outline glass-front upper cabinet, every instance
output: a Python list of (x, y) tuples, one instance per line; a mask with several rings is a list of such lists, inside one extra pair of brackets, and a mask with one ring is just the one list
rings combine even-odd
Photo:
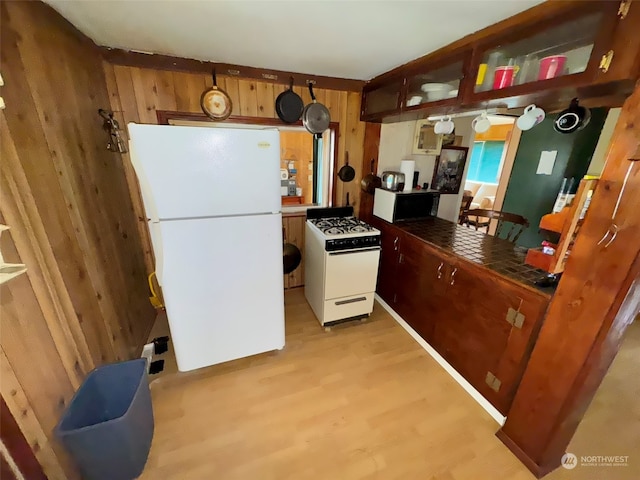
[(568, 19), (563, 23), (546, 28), (540, 25), (529, 35), (525, 35), (516, 41), (504, 43), (482, 52), (482, 58), (478, 67), (474, 90), (476, 93), (501, 89), (585, 72), (589, 64), (594, 46), (604, 18), (602, 9), (576, 18)]
[(385, 112), (392, 112), (400, 110), (400, 97), (403, 85), (403, 79), (399, 79), (380, 86), (369, 89), (365, 88), (364, 93), (362, 112), (363, 117), (378, 114)]
[(439, 102), (444, 100), (457, 98), (459, 94), (460, 83), (463, 78), (463, 69), (464, 63), (462, 59), (446, 65), (429, 71), (411, 74), (407, 78), (407, 82), (406, 98), (404, 107), (408, 108), (418, 106), (426, 103)]

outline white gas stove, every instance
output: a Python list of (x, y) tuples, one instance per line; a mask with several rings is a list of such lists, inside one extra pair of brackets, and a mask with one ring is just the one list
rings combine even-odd
[(380, 253), (380, 231), (353, 216), (353, 207), (308, 209), (305, 236), (305, 295), (321, 325), (326, 326), (347, 320), (367, 317), (372, 311)]

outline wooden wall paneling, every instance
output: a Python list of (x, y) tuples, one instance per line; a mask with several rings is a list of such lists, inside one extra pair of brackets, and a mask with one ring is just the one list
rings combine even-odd
[(238, 82), (238, 88), (240, 100), (240, 107), (239, 111), (241, 116), (258, 117), (258, 104), (256, 86), (256, 82), (252, 80), (246, 80), (240, 79)]
[(243, 106), (243, 103), (246, 103), (249, 99), (241, 98), (240, 85), (238, 78), (228, 77), (220, 77), (223, 82), (220, 86), (224, 85), (224, 89), (231, 99), (232, 103), (232, 114), (237, 115), (244, 115), (240, 113), (247, 110), (246, 106)]
[(18, 163), (17, 152), (6, 127), (4, 115), (0, 113), (0, 125), (2, 136), (2, 155), (0, 183), (0, 201), (3, 223), (14, 226), (10, 234), (15, 241), (20, 260), (28, 266), (26, 275), (32, 282), (34, 293), (42, 309), (50, 334), (53, 338), (70, 381), (74, 387), (79, 387), (83, 373), (96, 366), (81, 326), (79, 315), (67, 290), (53, 250), (49, 242), (38, 242), (38, 238), (46, 238), (46, 229), (35, 206), (35, 202), (23, 172), (15, 167)]
[[(640, 309), (640, 217), (636, 209), (640, 202), (640, 161), (631, 163), (629, 159), (636, 158), (640, 141), (640, 82), (625, 103), (610, 143), (604, 170), (554, 296), (505, 424), (497, 435), (536, 475), (541, 476), (559, 466), (561, 458), (583, 415), (619, 348), (624, 331)], [(598, 243), (610, 226), (612, 213), (616, 206), (630, 164), (634, 166), (619, 204), (615, 222), (619, 228), (616, 238), (607, 246)]]
[[(104, 327), (92, 329), (101, 345), (103, 353), (103, 361), (108, 358), (122, 359), (127, 357), (126, 342), (120, 342), (120, 336), (125, 329), (119, 325), (120, 317), (114, 308), (118, 303), (111, 290), (112, 286), (124, 283), (122, 268), (112, 268), (121, 261), (116, 248), (110, 248), (113, 237), (103, 235), (106, 224), (111, 225), (110, 209), (104, 198), (98, 198), (101, 177), (111, 177), (110, 172), (103, 170), (97, 178), (92, 178), (92, 170), (101, 166), (100, 162), (88, 161), (100, 157), (91, 155), (90, 149), (97, 144), (90, 141), (97, 136), (90, 127), (95, 127), (102, 140), (106, 138), (98, 129), (102, 123), (97, 115), (97, 109), (86, 108), (91, 102), (89, 98), (80, 96), (79, 92), (88, 92), (97, 86), (102, 78), (102, 72), (93, 72), (90, 78), (82, 65), (63, 56), (54, 60), (38, 47), (48, 38), (45, 30), (37, 30), (34, 35), (24, 36), (18, 46), (27, 70), (34, 71), (39, 65), (41, 76), (29, 75), (27, 79), (47, 145), (52, 153), (53, 167), (59, 172), (57, 177), (83, 257), (85, 269), (96, 292), (97, 304), (102, 314), (94, 318), (103, 322)], [(74, 82), (60, 82), (57, 86), (58, 93), (66, 100), (66, 109), (59, 108), (58, 97), (50, 95), (50, 85), (55, 83), (56, 76), (74, 77)], [(54, 37), (49, 40), (51, 48), (64, 49), (64, 37)], [(19, 9), (12, 13), (17, 21), (23, 24), (28, 21), (27, 13)], [(92, 118), (93, 122), (80, 121), (76, 123), (69, 120), (74, 118)], [(118, 196), (127, 192), (118, 192), (118, 184), (108, 186)], [(94, 214), (98, 211), (108, 218), (99, 218)], [(112, 281), (108, 284), (105, 280), (104, 270)], [(60, 135), (61, 126), (64, 134)]]
[(317, 102), (326, 106), (326, 90), (318, 88), (319, 89), (314, 88), (314, 93)]
[[(50, 152), (37, 110), (23, 62), (18, 49), (18, 41), (13, 32), (20, 31), (14, 23), (22, 18), (23, 10), (17, 6), (22, 4), (7, 1), (3, 6), (2, 50), (4, 86), (3, 96), (8, 106), (3, 112), (7, 128), (3, 137), (3, 145), (10, 137), (15, 155), (3, 156), (3, 166), (11, 169), (13, 178), (18, 182), (19, 188), (16, 194), (29, 194), (34, 204), (24, 206), (30, 209), (37, 209), (39, 218), (45, 227), (39, 243), (50, 243), (67, 289), (72, 300), (74, 315), (79, 319), (99, 319), (101, 314), (98, 306), (95, 302), (95, 292), (87, 275), (82, 252), (73, 235), (74, 229), (63, 193), (58, 182), (53, 180), (63, 174), (55, 168), (51, 160), (54, 153)], [(94, 321), (81, 323), (82, 334), (75, 337), (75, 342), (82, 343), (81, 337), (85, 338), (93, 357), (92, 364), (102, 357), (108, 357), (111, 351), (108, 341)], [(20, 221), (19, 217), (15, 217), (7, 222)], [(31, 62), (39, 62), (36, 56)], [(59, 155), (63, 156), (64, 152), (60, 151)]]
[[(146, 337), (147, 324), (138, 320), (144, 313), (138, 307), (139, 303), (127, 288), (131, 280), (137, 284), (143, 273), (136, 261), (130, 262), (133, 257), (120, 255), (124, 251), (134, 251), (140, 247), (132, 216), (122, 214), (122, 208), (126, 206), (127, 190), (120, 155), (105, 151), (106, 135), (101, 129), (102, 121), (97, 115), (96, 105), (108, 100), (102, 72), (71, 56), (63, 56), (54, 64), (50, 64), (48, 55), (39, 49), (45, 38), (38, 38), (42, 30), (32, 37), (25, 37), (19, 47), (23, 57), (37, 59), (55, 85), (56, 72), (66, 73), (74, 82), (59, 82), (68, 108), (60, 110), (49, 90), (48, 82), (32, 82), (32, 91), (48, 145), (53, 152), (67, 152), (65, 156), (53, 154), (54, 166), (66, 174), (57, 177), (68, 205), (73, 205), (70, 216), (76, 232), (76, 237), (84, 254), (89, 276), (96, 292), (97, 302), (101, 311), (107, 339), (116, 355), (114, 359), (124, 359), (135, 353), (128, 348), (136, 348), (142, 337)], [(57, 36), (51, 46), (63, 51), (67, 47), (65, 37)], [(74, 126), (73, 136), (59, 135), (60, 124)], [(67, 116), (56, 118), (56, 111), (67, 111)], [(135, 293), (145, 294), (139, 285)], [(90, 117), (94, 122), (83, 121)], [(37, 63), (29, 67), (35, 70)]]
[(308, 89), (308, 88), (300, 86), (294, 85), (293, 90), (294, 92), (300, 96), (303, 102), (304, 107), (305, 106), (309, 103), (310, 103), (310, 95)]
[(177, 72), (173, 72), (173, 84), (176, 107), (177, 111), (188, 112), (196, 112), (201, 111), (200, 102), (200, 98), (202, 94), (207, 88), (206, 83), (202, 74), (197, 74)]
[(311, 103), (311, 98), (308, 86), (303, 87), (299, 86), (294, 86), (294, 90), (302, 99), (305, 106)]
[(257, 106), (257, 116), (260, 117), (272, 118), (276, 117), (275, 108), (274, 85), (270, 83), (259, 82), (256, 84)]
[(346, 148), (349, 152), (350, 162), (356, 173), (354, 180), (345, 185), (346, 189), (350, 194), (350, 201), (354, 208), (356, 216), (358, 215), (360, 206), (360, 185), (363, 174), (363, 150), (365, 127), (365, 123), (360, 121), (360, 112), (361, 94), (354, 92), (347, 92), (347, 114), (345, 126), (346, 130), (345, 134)]
[[(338, 117), (335, 119), (340, 123), (340, 128), (338, 138), (338, 152), (335, 161), (333, 176), (334, 176), (333, 202), (334, 206), (344, 206), (346, 199), (344, 194), (345, 192), (345, 184), (338, 178), (337, 174), (342, 165), (345, 163), (346, 139), (348, 130), (347, 123), (347, 92), (340, 92), (340, 108)], [(350, 163), (354, 161), (354, 159), (350, 157)]]
[[(127, 123), (130, 122), (140, 123), (141, 121), (138, 111), (135, 90), (133, 83), (132, 68), (115, 65), (113, 69), (115, 80), (115, 85), (107, 84), (108, 89), (111, 85), (115, 90), (110, 92), (110, 97), (118, 96), (120, 108)], [(106, 69), (111, 65), (103, 61), (103, 67)], [(111, 101), (112, 107), (119, 106)], [(126, 130), (126, 124), (120, 126)]]
[(150, 124), (155, 123), (157, 105), (157, 89), (154, 81), (155, 73), (145, 69), (133, 68), (130, 71), (134, 90), (138, 116), (141, 123)]
[[(22, 431), (33, 430), (34, 423), (51, 441), (51, 432), (66, 404), (86, 373), (98, 364), (137, 356), (156, 315), (148, 300), (143, 256), (121, 156), (106, 151), (106, 138), (97, 108), (122, 109), (127, 92), (122, 93), (117, 79), (124, 71), (104, 68), (93, 44), (46, 4), (39, 2), (3, 2), (0, 6), (3, 75), (5, 82), (2, 93), (8, 107), (0, 113), (2, 161), (0, 165), (0, 218), (13, 228), (1, 240), (15, 242), (6, 247), (9, 257), (27, 264), (27, 273), (3, 286), (1, 309), (3, 365), (2, 394), (10, 399), (22, 391), (29, 406), (13, 412)], [(174, 108), (173, 76), (161, 77), (144, 104)], [(49, 455), (43, 441), (31, 445), (41, 461), (65, 472), (50, 474), (51, 478), (75, 477), (61, 454)], [(5, 371), (11, 371), (17, 386), (6, 391)], [(140, 113), (132, 87), (131, 93), (135, 106), (129, 117), (139, 119)]]
[(327, 90), (325, 97), (325, 105), (329, 110), (331, 117), (332, 121), (339, 119), (340, 113), (340, 104), (341, 100), (339, 91), (331, 90)]
[(20, 429), (45, 473), (50, 480), (65, 479), (78, 479), (79, 476), (58, 443), (50, 438), (44, 431), (40, 422), (36, 416), (32, 405), (26, 395), (2, 348), (0, 348), (0, 373), (2, 380), (0, 384), (0, 392), (11, 413), (16, 420)]
[[(114, 66), (103, 61), (103, 65), (112, 108), (116, 112), (116, 116), (120, 122), (125, 138), (128, 138), (127, 123), (131, 122), (140, 123), (130, 67)], [(122, 154), (121, 159), (121, 164), (126, 178), (131, 206), (136, 222), (136, 229), (142, 245), (144, 262), (147, 275), (155, 270), (155, 261), (152, 248), (138, 181), (128, 154)], [(109, 81), (111, 68), (115, 82)]]

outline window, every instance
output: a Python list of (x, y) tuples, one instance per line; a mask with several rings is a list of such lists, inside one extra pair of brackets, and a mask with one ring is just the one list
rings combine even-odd
[(473, 146), (467, 178), (467, 180), (488, 183), (498, 183), (501, 166), (501, 161), (503, 152), (505, 145), (505, 141), (476, 141)]
[(335, 130), (331, 126), (320, 139), (309, 133), (304, 127), (283, 125), (278, 120), (274, 120), (274, 124), (267, 123), (268, 119), (256, 119), (258, 123), (233, 123), (233, 119), (223, 123), (217, 123), (197, 114), (189, 115), (186, 119), (182, 113), (168, 116), (167, 123), (171, 125), (194, 126), (205, 126), (215, 128), (251, 128), (255, 129), (276, 128), (280, 131), (280, 158), (282, 206), (330, 206), (330, 191), (331, 166), (334, 160), (335, 138)]
[[(325, 169), (323, 151), (325, 143), (324, 139), (311, 135), (304, 129), (282, 127), (280, 132), (281, 166), (282, 177), (290, 179), (282, 184), (283, 204), (324, 205), (328, 204), (323, 173)], [(287, 191), (283, 186), (290, 181), (291, 191)]]

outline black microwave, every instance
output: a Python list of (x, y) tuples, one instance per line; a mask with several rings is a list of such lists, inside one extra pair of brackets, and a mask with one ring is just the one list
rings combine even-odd
[(409, 192), (395, 192), (378, 188), (375, 190), (373, 214), (378, 217), (391, 223), (407, 220), (417, 219), (437, 216), (440, 197), (440, 193), (436, 191), (426, 191), (417, 190)]

